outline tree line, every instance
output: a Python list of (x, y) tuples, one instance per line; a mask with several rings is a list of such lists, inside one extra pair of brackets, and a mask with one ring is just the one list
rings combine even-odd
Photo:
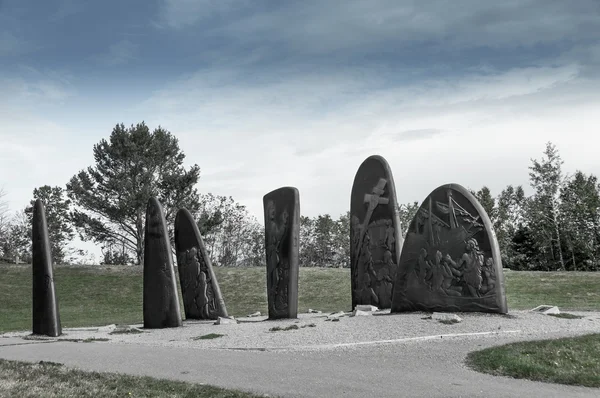
[[(101, 264), (142, 264), (146, 204), (150, 196), (156, 196), (163, 206), (172, 244), (175, 214), (179, 208), (186, 207), (195, 218), (213, 262), (217, 266), (265, 266), (264, 227), (240, 204), (231, 197), (199, 193), (196, 187), (200, 177), (200, 167), (195, 164), (186, 169), (183, 165), (185, 156), (174, 136), (160, 126), (152, 131), (143, 123), (127, 128), (122, 124), (115, 126), (108, 140), (103, 139), (93, 147), (95, 164), (78, 172), (63, 186), (45, 186), (34, 188), (31, 203), (10, 216), (0, 190), (0, 259), (31, 262), (31, 225), (33, 204), (38, 197), (45, 203), (53, 260), (57, 263), (67, 263), (84, 253), (71, 245), (75, 237), (98, 244), (102, 250)], [(540, 160), (532, 159), (529, 169), (529, 183), (533, 193), (526, 197), (523, 186), (508, 185), (495, 197), (487, 186), (472, 191), (490, 217), (501, 249), (503, 266), (517, 270), (600, 270), (600, 186), (596, 176), (577, 171), (572, 175), (565, 175), (562, 170), (563, 162), (555, 146), (548, 142)], [(334, 219), (329, 214), (300, 218), (300, 265), (310, 267), (350, 267), (350, 213), (346, 212)], [(404, 235), (419, 207), (419, 201), (398, 205)]]

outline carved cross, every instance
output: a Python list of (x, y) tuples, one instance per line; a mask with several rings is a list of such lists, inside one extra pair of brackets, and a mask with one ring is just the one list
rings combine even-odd
[(383, 178), (380, 178), (377, 184), (373, 188), (371, 194), (365, 194), (364, 199), (364, 203), (368, 203), (368, 207), (363, 223), (360, 228), (360, 236), (357, 244), (358, 244), (356, 255), (357, 261), (360, 254), (363, 240), (372, 215), (376, 207), (380, 204), (389, 204), (389, 198), (380, 197), (384, 194), (384, 189), (387, 183), (387, 180)]

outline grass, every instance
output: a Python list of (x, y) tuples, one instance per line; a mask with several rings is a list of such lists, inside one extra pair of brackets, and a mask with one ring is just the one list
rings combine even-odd
[(552, 316), (557, 318), (568, 319), (580, 319), (585, 317), (581, 316), (580, 316), (568, 313), (559, 313), (557, 314), (547, 314), (548, 316)]
[(491, 374), (531, 380), (589, 387), (600, 387), (600, 334), (591, 334), (577, 337), (514, 343), (486, 349), (468, 354), (467, 359), (467, 365), (478, 371)]
[[(114, 324), (130, 325), (142, 323), (142, 267), (95, 266), (85, 267), (57, 266), (54, 271), (62, 328)], [(522, 272), (510, 271), (505, 273), (505, 283), (509, 309), (530, 309), (541, 304), (557, 305), (561, 310), (600, 310), (600, 272)], [(309, 308), (324, 312), (351, 311), (350, 275), (348, 269), (299, 268), (299, 313), (307, 312)], [(229, 314), (238, 317), (256, 312), (267, 313), (266, 284), (266, 272), (264, 268), (214, 268)], [(31, 265), (0, 265), (0, 332), (31, 329)]]
[(58, 363), (48, 362), (31, 363), (5, 360), (0, 359), (0, 395), (10, 397), (34, 397), (38, 398), (63, 397), (188, 397), (244, 398), (259, 396), (239, 391), (223, 389), (211, 386), (144, 377), (131, 376), (112, 373), (86, 372), (67, 368)]
[(225, 336), (224, 334), (210, 333), (208, 334), (192, 338), (194, 339), (192, 340), (201, 340), (214, 339)]
[(545, 304), (557, 306), (562, 310), (600, 310), (600, 272), (545, 272), (523, 271), (509, 271), (504, 273), (507, 298), (509, 309), (531, 309), (539, 305)]
[(276, 326), (269, 329), (270, 332), (282, 331), (297, 330), (301, 328), (310, 327), (316, 327), (316, 324), (312, 323), (311, 324), (307, 324), (305, 325), (299, 326), (295, 324), (284, 327)]

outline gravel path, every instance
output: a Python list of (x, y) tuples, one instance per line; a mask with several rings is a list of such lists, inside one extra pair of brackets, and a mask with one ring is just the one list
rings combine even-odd
[[(441, 338), (456, 338), (465, 339), (511, 335), (520, 340), (542, 338), (546, 335), (567, 336), (596, 332), (600, 332), (600, 312), (569, 312), (583, 317), (579, 319), (566, 319), (525, 311), (513, 311), (508, 315), (473, 313), (458, 313), (463, 321), (453, 324), (446, 324), (434, 319), (428, 319), (428, 314), (422, 313), (391, 314), (383, 312), (378, 315), (356, 316), (340, 316), (337, 321), (328, 319), (328, 314), (300, 314), (297, 320), (267, 320), (263, 317), (245, 318), (238, 319), (239, 323), (215, 325), (213, 321), (185, 321), (183, 327), (163, 329), (144, 330), (141, 325), (131, 325), (140, 328), (142, 333), (114, 334), (115, 326), (63, 329), (63, 335), (57, 338), (39, 338), (44, 340), (107, 339), (109, 343), (133, 344), (153, 346), (182, 347), (205, 349), (226, 349), (274, 351), (307, 351), (345, 349), (368, 345), (396, 344), (411, 341)], [(7, 333), (0, 336), (28, 338), (30, 331)], [(212, 339), (196, 339), (209, 334), (223, 335)], [(289, 328), (295, 329), (271, 331), (272, 328)]]

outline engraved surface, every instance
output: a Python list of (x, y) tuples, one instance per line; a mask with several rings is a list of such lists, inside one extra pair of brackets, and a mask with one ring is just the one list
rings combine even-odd
[(269, 319), (286, 318), (297, 318), (298, 288), (299, 246), (299, 194), (297, 189), (292, 187), (283, 187), (264, 196), (263, 200), (265, 215), (265, 241), (267, 272), (267, 290)]
[(178, 297), (170, 244), (163, 211), (161, 206), (156, 198), (151, 198), (148, 203), (146, 215), (144, 258), (143, 314), (144, 316), (144, 328), (160, 328), (181, 326), (182, 322)]
[(507, 308), (499, 249), (489, 218), (477, 200), (462, 186), (455, 184), (448, 184), (434, 190), (423, 202), (409, 227), (400, 258), (399, 270), (394, 288), (392, 312), (423, 310), (427, 311), (474, 311), (507, 313)]
[(394, 182), (388, 163), (383, 157), (375, 155), (368, 158), (362, 163), (356, 174), (351, 196), (351, 216), (350, 239), (352, 302), (352, 308), (360, 304), (371, 304), (383, 309), (390, 308), (391, 304), (393, 282), (396, 276), (398, 259), (403, 241), (398, 214)]
[(32, 227), (32, 296), (33, 302), (32, 312), (33, 318), (33, 325), (32, 330), (33, 334), (45, 335), (55, 337), (61, 335), (62, 331), (53, 275), (51, 251), (44, 205), (39, 198), (35, 203), (33, 212)]
[(175, 222), (175, 241), (181, 288), (186, 319), (215, 319), (228, 316), (224, 301), (209, 257), (197, 226), (192, 216), (187, 209), (180, 209), (177, 214)]

